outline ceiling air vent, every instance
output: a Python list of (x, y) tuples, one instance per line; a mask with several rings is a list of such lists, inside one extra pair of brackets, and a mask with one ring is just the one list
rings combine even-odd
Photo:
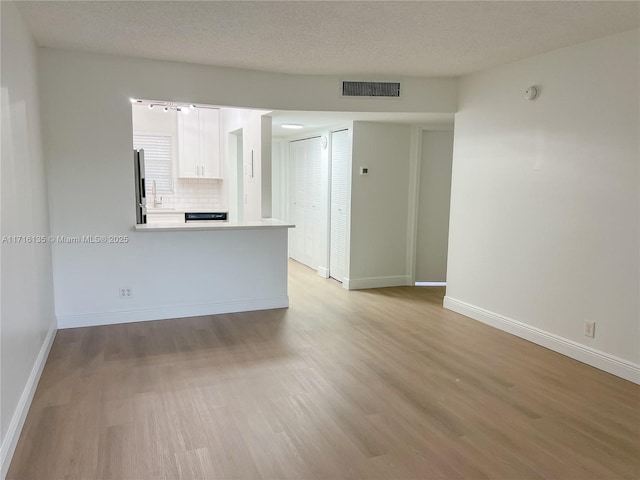
[(400, 97), (400, 83), (386, 82), (360, 82), (344, 81), (342, 84), (342, 96), (363, 97)]

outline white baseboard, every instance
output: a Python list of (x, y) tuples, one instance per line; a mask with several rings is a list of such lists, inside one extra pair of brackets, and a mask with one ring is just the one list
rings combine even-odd
[(351, 290), (378, 288), (402, 286), (411, 285), (410, 276), (406, 275), (401, 276), (375, 277), (353, 279), (345, 278), (343, 284), (344, 288)]
[(317, 274), (323, 278), (329, 278), (329, 269), (324, 267), (319, 266), (317, 269)]
[(522, 338), (602, 370), (640, 385), (640, 365), (620, 358), (523, 323), (447, 296), (444, 297), (444, 307), (451, 310)]
[(46, 336), (32, 368), (15, 410), (3, 441), (0, 447), (0, 479), (5, 479), (28, 412), (39, 381), (55, 337), (56, 327), (50, 329)]
[(279, 297), (207, 304), (165, 306), (133, 310), (66, 315), (57, 315), (58, 329), (127, 323), (168, 319), (249, 311), (288, 308), (289, 304), (288, 296)]
[(420, 287), (425, 287), (442, 286), (446, 286), (446, 282), (415, 282), (415, 286)]

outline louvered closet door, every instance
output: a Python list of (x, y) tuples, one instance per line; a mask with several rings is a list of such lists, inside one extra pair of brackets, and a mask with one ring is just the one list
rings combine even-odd
[(291, 235), (290, 257), (315, 269), (317, 268), (315, 259), (320, 228), (319, 222), (320, 218), (319, 211), (320, 204), (321, 180), (320, 172), (321, 166), (321, 144), (320, 137), (298, 141), (290, 142), (290, 155), (289, 159), (290, 177), (290, 220), (295, 223), (296, 227)]
[(289, 170), (289, 209), (288, 218), (291, 223), (295, 224), (295, 228), (289, 229), (289, 256), (294, 259), (299, 258), (300, 221), (298, 217), (297, 205), (298, 201), (298, 193), (297, 189), (298, 183), (298, 162), (297, 160), (299, 147), (297, 143), (289, 142), (289, 160), (288, 164)]
[(304, 253), (305, 263), (314, 269), (318, 267), (316, 251), (319, 241), (318, 237), (320, 229), (320, 218), (319, 214), (320, 204), (320, 194), (321, 142), (320, 138), (313, 138), (304, 141), (305, 147), (305, 164), (306, 168), (305, 191), (306, 196), (305, 247)]
[(347, 231), (347, 217), (350, 192), (351, 172), (351, 143), (348, 129), (332, 133), (331, 170), (331, 224), (330, 247), (330, 276), (338, 281), (343, 282), (346, 273)]
[[(323, 228), (321, 213), (323, 209), (321, 204), (323, 187), (322, 183), (322, 142), (320, 136), (309, 141), (308, 146), (310, 150), (310, 175), (312, 179), (310, 187), (311, 219), (311, 234), (313, 238), (312, 256), (313, 268), (317, 269), (320, 264), (319, 258), (321, 257), (319, 250), (322, 235), (326, 236), (326, 224)], [(327, 185), (323, 186), (326, 190)]]

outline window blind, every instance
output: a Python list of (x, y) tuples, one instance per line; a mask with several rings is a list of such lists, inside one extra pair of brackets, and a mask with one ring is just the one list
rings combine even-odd
[(173, 193), (172, 156), (172, 137), (169, 135), (145, 133), (134, 133), (133, 137), (134, 149), (144, 149), (147, 198), (151, 197), (153, 181), (155, 180), (157, 194), (168, 193)]

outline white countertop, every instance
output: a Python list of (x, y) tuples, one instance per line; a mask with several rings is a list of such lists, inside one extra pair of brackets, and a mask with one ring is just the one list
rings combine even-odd
[(294, 228), (296, 225), (275, 219), (266, 218), (259, 221), (249, 222), (232, 222), (210, 221), (200, 221), (185, 223), (177, 223), (166, 222), (154, 224), (139, 224), (134, 226), (135, 231), (145, 231), (149, 232), (166, 231), (193, 230), (209, 230), (232, 229), (252, 229), (275, 228)]
[(187, 211), (183, 209), (182, 210), (178, 209), (164, 208), (147, 208), (147, 215), (178, 214), (183, 214)]

